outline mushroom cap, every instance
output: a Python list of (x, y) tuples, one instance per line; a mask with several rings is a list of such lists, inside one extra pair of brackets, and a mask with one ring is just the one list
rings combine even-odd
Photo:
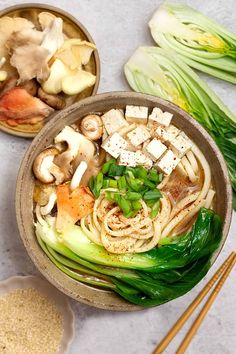
[(101, 138), (103, 133), (103, 123), (100, 117), (101, 116), (90, 114), (92, 115), (88, 115), (82, 119), (80, 128), (82, 133), (88, 138), (91, 140), (95, 141)]
[(55, 167), (56, 166), (53, 162), (55, 156), (59, 154), (59, 152), (56, 148), (52, 147), (44, 150), (37, 156), (34, 162), (33, 167), (33, 171), (36, 178), (42, 182), (48, 184), (46, 183), (51, 183), (55, 181), (55, 176), (51, 173), (50, 169)]

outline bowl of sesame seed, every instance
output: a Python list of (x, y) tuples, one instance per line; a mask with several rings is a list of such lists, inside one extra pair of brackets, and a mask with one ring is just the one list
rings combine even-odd
[(43, 353), (52, 354), (64, 354), (69, 353), (69, 349), (74, 336), (74, 317), (68, 299), (60, 292), (48, 282), (39, 277), (33, 276), (15, 276), (0, 282), (0, 353), (10, 353), (39, 354)]

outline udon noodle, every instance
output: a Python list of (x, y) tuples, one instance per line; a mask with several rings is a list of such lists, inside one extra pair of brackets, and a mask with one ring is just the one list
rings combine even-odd
[(90, 239), (97, 244), (102, 245), (109, 251), (113, 253), (145, 252), (151, 249), (157, 245), (159, 240), (169, 235), (173, 236), (188, 231), (191, 227), (195, 217), (201, 207), (212, 208), (212, 203), (215, 193), (211, 185), (211, 173), (209, 165), (206, 159), (197, 146), (193, 144), (192, 148), (182, 160), (181, 172), (175, 172), (180, 174), (184, 173), (191, 183), (186, 188), (186, 193), (181, 193), (183, 197), (180, 196), (174, 201), (172, 194), (168, 193), (170, 176), (166, 176), (158, 186), (162, 194), (160, 211), (154, 219), (149, 218), (149, 208), (143, 200), (142, 203), (142, 208), (134, 218), (126, 219), (119, 208), (105, 198), (105, 192), (103, 191), (95, 203), (93, 212), (85, 217), (81, 221), (81, 226), (83, 230)]

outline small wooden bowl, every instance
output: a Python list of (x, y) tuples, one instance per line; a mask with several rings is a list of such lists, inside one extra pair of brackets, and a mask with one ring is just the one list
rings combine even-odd
[(45, 148), (52, 143), (55, 136), (63, 129), (65, 125), (69, 125), (86, 115), (93, 112), (102, 112), (107, 111), (112, 108), (124, 108), (127, 104), (145, 106), (152, 108), (157, 106), (164, 110), (174, 113), (173, 122), (176, 126), (184, 131), (200, 148), (209, 162), (211, 167), (214, 186), (216, 190), (216, 211), (221, 217), (223, 221), (223, 239), (221, 245), (214, 255), (212, 262), (216, 259), (220, 252), (226, 239), (231, 221), (232, 207), (232, 192), (229, 178), (225, 162), (218, 148), (215, 143), (206, 131), (187, 113), (175, 105), (169, 102), (159, 98), (142, 94), (127, 92), (113, 92), (94, 96), (85, 99), (62, 111), (55, 116), (40, 132), (33, 141), (26, 154), (22, 162), (18, 176), (16, 192), (16, 214), (20, 235), (29, 255), (36, 266), (47, 279), (59, 289), (69, 296), (79, 301), (95, 307), (111, 310), (122, 311), (132, 311), (142, 309), (138, 306), (132, 305), (116, 295), (113, 292), (100, 290), (75, 281), (60, 271), (47, 257), (38, 244), (35, 235), (33, 221), (33, 191), (35, 180), (32, 171), (32, 167), (35, 157)]
[[(12, 6), (0, 11), (0, 18), (4, 16), (15, 17), (23, 17), (37, 24), (37, 16), (39, 13), (44, 11), (49, 12), (63, 19), (63, 32), (70, 38), (79, 38), (95, 44), (92, 37), (84, 26), (73, 16), (61, 9), (45, 4), (28, 3), (30, 4), (25, 4)], [(96, 49), (93, 53), (89, 62), (86, 66), (86, 70), (97, 76), (96, 79), (95, 85), (74, 96), (67, 96), (66, 101), (66, 105), (67, 107), (83, 98), (95, 95), (97, 92), (100, 79), (100, 62), (98, 52)], [(0, 121), (0, 130), (1, 130), (12, 135), (28, 138), (33, 138), (41, 130), (43, 125), (55, 115), (59, 112), (56, 111), (47, 118), (46, 118), (44, 122), (33, 125), (27, 124), (22, 124), (15, 127), (9, 126), (6, 122)]]

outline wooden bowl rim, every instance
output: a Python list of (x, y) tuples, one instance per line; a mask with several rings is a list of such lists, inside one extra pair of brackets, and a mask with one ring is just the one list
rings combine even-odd
[[(191, 125), (195, 127), (197, 131), (201, 133), (207, 145), (210, 145), (221, 167), (224, 180), (225, 190), (227, 197), (225, 217), (223, 221), (223, 236), (221, 244), (213, 256), (211, 262), (213, 264), (220, 253), (228, 235), (232, 214), (232, 191), (228, 171), (223, 157), (215, 142), (203, 127), (186, 112), (174, 104), (166, 100), (154, 96), (132, 92), (115, 92), (109, 92), (85, 98), (60, 112), (46, 125), (42, 129), (32, 142), (25, 155), (21, 163), (17, 179), (15, 199), (16, 217), (20, 236), (30, 257), (38, 269), (49, 281), (63, 292), (76, 300), (91, 306), (103, 309), (118, 311), (134, 311), (141, 310), (144, 308), (129, 303), (123, 300), (119, 301), (116, 296), (111, 292), (107, 292), (110, 296), (114, 298), (114, 302), (118, 302), (118, 304), (107, 305), (106, 302), (96, 302), (96, 295), (95, 299), (81, 298), (79, 294), (72, 293), (70, 290), (64, 287), (62, 279), (67, 276), (61, 272), (60, 279), (52, 278), (47, 269), (47, 264), (52, 263), (45, 254), (44, 262), (41, 263), (37, 258), (37, 255), (33, 254), (27, 243), (27, 236), (25, 232), (21, 209), (21, 192), (24, 181), (24, 175), (32, 172), (26, 171), (27, 164), (33, 151), (37, 148), (38, 143), (47, 136), (47, 132), (58, 122), (62, 121), (73, 112), (81, 108), (100, 101), (106, 102), (115, 98), (119, 101), (120, 98), (141, 99), (156, 105), (163, 105), (173, 110), (184, 118)], [(99, 290), (93, 288), (94, 294)]]
[[(7, 14), (13, 11), (23, 9), (29, 9), (32, 7), (39, 9), (53, 11), (66, 17), (74, 23), (84, 34), (88, 41), (96, 45), (96, 44), (92, 37), (88, 31), (83, 24), (72, 15), (66, 11), (57, 7), (41, 3), (26, 3), (24, 4), (19, 4), (8, 7), (0, 10), (0, 18), (3, 16), (7, 16)], [(96, 81), (93, 87), (92, 93), (89, 97), (96, 95), (99, 86), (101, 73), (101, 67), (98, 49), (92, 54), (94, 55), (96, 71)], [(22, 132), (14, 130), (9, 127), (2, 125), (0, 125), (0, 130), (11, 135), (19, 137), (28, 138), (33, 138), (39, 133), (32, 133)], [(61, 111), (52, 113), (52, 117), (50, 121)]]

